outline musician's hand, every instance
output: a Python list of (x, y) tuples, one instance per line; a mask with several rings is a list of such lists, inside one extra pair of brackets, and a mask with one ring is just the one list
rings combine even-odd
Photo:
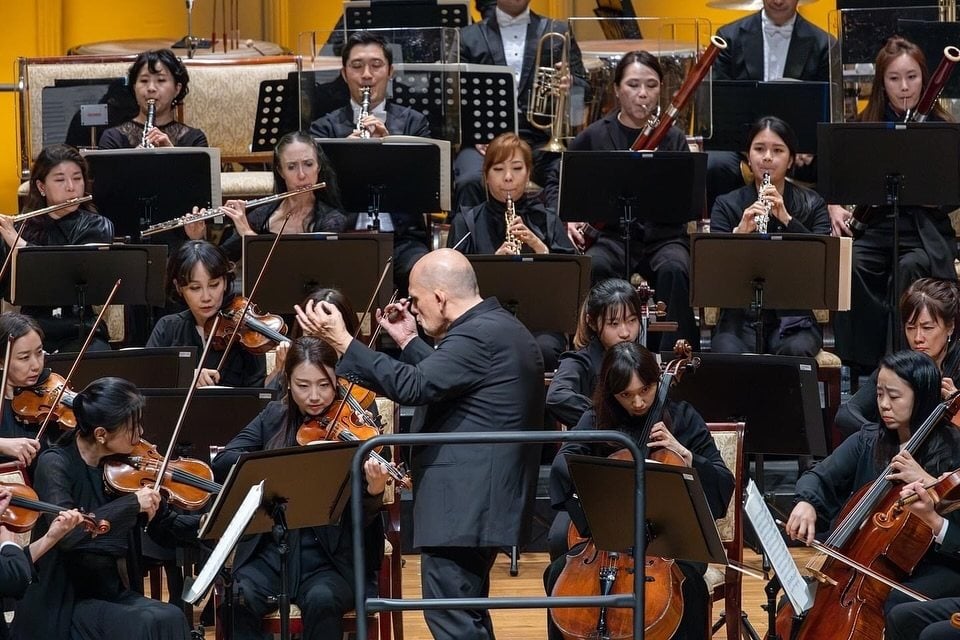
[(231, 221), (237, 234), (241, 236), (257, 235), (250, 226), (246, 213), (246, 202), (242, 200), (229, 200), (224, 204), (222, 208), (224, 212)]
[(10, 488), (6, 486), (0, 485), (0, 514), (6, 511), (9, 506), (13, 494)]
[(669, 450), (675, 453), (682, 458), (685, 466), (691, 466), (693, 461), (693, 455), (688, 449), (681, 445), (667, 428), (663, 422), (657, 422), (651, 431), (650, 439), (646, 446), (652, 448), (661, 447)]
[(402, 349), (418, 335), (416, 319), (410, 310), (409, 299), (403, 298), (394, 303), (388, 304), (383, 310), (377, 309), (375, 313), (376, 319), (380, 325)]
[(30, 464), (39, 452), (40, 448), (40, 442), (34, 439), (20, 437), (22, 438), (0, 438), (0, 454), (6, 457), (15, 459), (26, 466)]
[(371, 495), (378, 495), (384, 493), (389, 476), (388, 472), (383, 464), (372, 458), (368, 458), (364, 464), (364, 473), (367, 484), (367, 492)]
[[(559, 90), (564, 93), (570, 93), (570, 87), (573, 83), (573, 80), (570, 75), (569, 67), (564, 74), (557, 79), (557, 86)], [(552, 66), (558, 71), (563, 71), (563, 62), (559, 62)]]
[(797, 153), (794, 157), (794, 167), (801, 167), (810, 165), (813, 161), (815, 157), (814, 154), (801, 153)]
[(161, 497), (159, 491), (151, 487), (145, 486), (135, 492), (140, 508), (140, 512), (147, 514), (148, 521), (154, 517), (161, 503)]
[(285, 360), (291, 344), (287, 339), (279, 343), (275, 351), (274, 370), (283, 371), (285, 364)]
[(943, 377), (941, 383), (941, 388), (942, 398), (945, 400), (949, 398), (957, 392), (957, 388), (952, 378), (948, 377)]
[(197, 387), (202, 387), (218, 385), (220, 380), (220, 373), (214, 369), (203, 368), (200, 372)]
[(478, 144), (474, 147), (481, 156), (485, 156), (488, 146), (488, 144)]
[[(762, 190), (760, 194), (770, 205), (770, 215), (776, 218), (785, 226), (790, 223), (791, 217), (785, 206), (783, 198), (775, 186), (771, 184)], [(761, 205), (761, 209), (765, 206), (766, 205)]]
[[(371, 114), (369, 115), (361, 121), (361, 127), (366, 129), (370, 134), (370, 138), (381, 138), (390, 134), (386, 127), (384, 122)], [(351, 138), (359, 138), (360, 134), (355, 128), (348, 137)]]
[(921, 481), (927, 484), (931, 484), (935, 482), (935, 478), (924, 470), (908, 451), (904, 450), (898, 453), (892, 458), (891, 463), (892, 473), (886, 475), (886, 480), (897, 481), (906, 484)]
[(76, 509), (62, 511), (52, 522), (45, 536), (49, 537), (52, 544), (57, 542), (83, 522), (83, 514)]
[(765, 212), (765, 207), (758, 201), (756, 201), (744, 210), (740, 223), (733, 230), (734, 233), (753, 233), (757, 231), (756, 216), (761, 215)]
[(582, 228), (583, 223), (577, 222), (567, 222), (566, 227), (567, 235), (574, 247), (583, 252), (585, 245), (585, 240)]
[(519, 251), (510, 243), (504, 241), (497, 249), (495, 252), (495, 255), (519, 255)]
[(908, 484), (901, 488), (900, 496), (903, 500), (916, 494), (917, 500), (909, 504), (905, 508), (918, 517), (931, 528), (935, 535), (939, 532), (943, 525), (943, 517), (938, 514), (935, 509), (935, 504), (933, 499), (922, 482), (917, 481)]
[(817, 516), (815, 508), (809, 503), (801, 500), (793, 509), (786, 524), (786, 531), (791, 539), (803, 541), (806, 545), (811, 545), (815, 537)]
[(524, 244), (530, 247), (536, 254), (545, 254), (549, 253), (549, 248), (534, 232), (529, 229), (518, 214), (509, 230), (514, 236)]
[(318, 337), (332, 346), (340, 356), (344, 354), (353, 338), (347, 330), (342, 315), (337, 307), (324, 301), (316, 302), (312, 300), (307, 300), (305, 307), (294, 306), (298, 321), (306, 334)]
[[(201, 240), (205, 238), (206, 234), (206, 220), (199, 220), (201, 221), (191, 222), (184, 225), (184, 231), (189, 239), (194, 240)], [(198, 213), (198, 207), (193, 207), (193, 213)]]
[(831, 235), (838, 237), (849, 236), (853, 236), (847, 223), (851, 218), (852, 214), (847, 208), (840, 205), (834, 205), (832, 204), (827, 206), (831, 224)]
[(158, 127), (153, 127), (147, 132), (146, 137), (147, 141), (155, 147), (157, 148), (166, 147), (174, 147), (174, 145), (168, 136)]
[[(12, 248), (13, 244), (17, 237), (17, 230), (13, 221), (13, 216), (0, 214), (0, 236), (8, 246)], [(18, 243), (18, 246), (26, 246), (26, 241), (21, 238)]]

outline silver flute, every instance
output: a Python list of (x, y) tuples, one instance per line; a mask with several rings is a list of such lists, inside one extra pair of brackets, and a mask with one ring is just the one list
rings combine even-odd
[(757, 226), (757, 233), (766, 234), (772, 205), (771, 201), (763, 196), (763, 192), (771, 183), (770, 173), (765, 171), (760, 188), (760, 200), (764, 207), (764, 213), (755, 216), (755, 222)]
[(147, 104), (146, 123), (145, 121), (141, 139), (141, 147), (146, 148), (153, 148), (154, 146), (148, 139), (148, 133), (155, 127), (156, 109), (156, 99), (148, 99)]
[[(226, 207), (218, 207), (195, 214), (191, 213), (168, 221), (152, 225), (141, 231), (141, 238), (158, 233), (172, 230), (194, 222), (202, 221), (226, 214)], [(301, 194), (325, 188), (326, 182), (321, 182), (316, 184), (289, 191), (260, 198), (246, 201), (246, 207), (250, 209)]]
[(371, 88), (368, 86), (363, 86), (361, 89), (361, 99), (360, 110), (357, 121), (356, 130), (360, 137), (364, 139), (369, 139), (371, 135), (369, 130), (361, 123), (369, 116)]

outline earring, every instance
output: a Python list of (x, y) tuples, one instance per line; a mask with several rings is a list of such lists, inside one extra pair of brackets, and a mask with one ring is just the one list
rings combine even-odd
[(101, 437), (97, 439), (98, 443), (102, 445), (103, 444), (105, 443), (105, 439)]
[(39, 190), (40, 195), (45, 197), (46, 194), (44, 190)]

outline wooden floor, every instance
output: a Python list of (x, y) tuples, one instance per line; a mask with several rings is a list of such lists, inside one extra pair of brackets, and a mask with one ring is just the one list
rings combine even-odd
[[(509, 562), (506, 556), (500, 555), (492, 572), (491, 596), (524, 596), (543, 595), (542, 574), (548, 559), (546, 554), (532, 553), (521, 555), (519, 576), (513, 578), (509, 574)], [(501, 610), (491, 612), (498, 640), (545, 640), (545, 612), (538, 610)], [(743, 606), (756, 630), (762, 638), (767, 632), (767, 618), (760, 606), (765, 603), (764, 582), (744, 575), (743, 590)], [(405, 597), (416, 598), (420, 596), (419, 572), (419, 555), (406, 556), (406, 562), (403, 572), (403, 592)], [(420, 612), (406, 612), (404, 616), (404, 640), (430, 640), (431, 638)], [(806, 549), (790, 549), (800, 566), (810, 554)], [(746, 551), (745, 563), (752, 567), (760, 567), (759, 557)], [(726, 636), (722, 630), (713, 637), (717, 640), (723, 640)], [(213, 640), (214, 632), (209, 628), (205, 638)], [(715, 615), (720, 609), (719, 602), (715, 607)]]

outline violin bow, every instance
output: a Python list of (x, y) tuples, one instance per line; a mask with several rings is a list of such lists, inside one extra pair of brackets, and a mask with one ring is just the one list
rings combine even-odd
[(49, 425), (54, 412), (54, 408), (59, 404), (68, 386), (70, 381), (85, 353), (92, 341), (97, 330), (121, 283), (121, 279), (118, 279), (106, 299), (68, 373), (58, 391), (45, 418), (36, 435), (36, 439), (40, 441), (42, 436)]
[(12, 262), (12, 258), (18, 247), (18, 244), (21, 238), (25, 228), (25, 223), (21, 223), (14, 241), (8, 252), (0, 269), (0, 281), (2, 281), (6, 274)]
[(225, 365), (227, 358), (236, 340), (241, 327), (245, 321), (246, 315), (252, 303), (256, 292), (267, 269), (272, 257), (290, 217), (289, 213), (284, 216), (280, 229), (277, 232), (255, 282), (249, 293), (246, 297), (245, 303), (238, 318), (218, 364), (215, 370), (219, 373)]
[(189, 407), (195, 394), (204, 363), (209, 352), (221, 318), (218, 313), (214, 318), (214, 323), (207, 338), (190, 386), (187, 392), (164, 457), (159, 467), (154, 486), (155, 490), (160, 488), (171, 458)]
[(2, 414), (3, 402), (5, 401), (6, 389), (8, 378), (9, 366), (11, 357), (12, 347), (15, 340), (12, 334), (8, 336), (4, 359), (2, 376), (0, 376), (0, 417)]

